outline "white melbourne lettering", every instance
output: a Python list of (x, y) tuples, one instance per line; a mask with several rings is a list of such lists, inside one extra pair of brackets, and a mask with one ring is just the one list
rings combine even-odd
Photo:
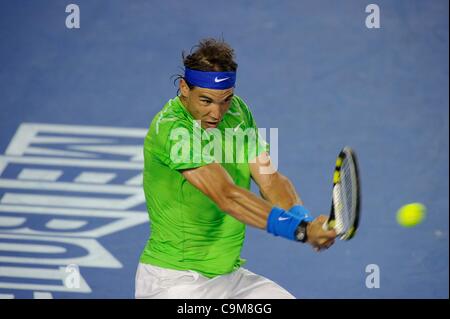
[(29, 290), (34, 298), (52, 298), (54, 292), (89, 294), (93, 292), (82, 273), (83, 267), (120, 269), (123, 264), (97, 239), (147, 222), (147, 215), (142, 187), (142, 140), (147, 132), (143, 129), (23, 123), (18, 129), (6, 150), (4, 155), (0, 155), (0, 251), (5, 252), (0, 254), (0, 281), (1, 297), (14, 298), (17, 291)]

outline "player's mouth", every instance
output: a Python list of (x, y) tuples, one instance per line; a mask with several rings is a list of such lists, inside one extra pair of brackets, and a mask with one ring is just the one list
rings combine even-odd
[(216, 128), (218, 126), (219, 122), (220, 121), (204, 121), (205, 125), (206, 123), (207, 128)]

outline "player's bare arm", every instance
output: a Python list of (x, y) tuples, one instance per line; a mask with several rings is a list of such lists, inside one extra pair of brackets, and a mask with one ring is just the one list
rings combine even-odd
[[(292, 185), (288, 179), (280, 174), (279, 177), (272, 177), (273, 182), (272, 186), (268, 186), (262, 191), (267, 195), (269, 200), (263, 199), (257, 196), (251, 192), (235, 185), (228, 173), (220, 164), (215, 163), (198, 168), (182, 171), (183, 176), (193, 185), (214, 201), (222, 210), (244, 223), (262, 229), (266, 229), (269, 216), (274, 206), (270, 199), (280, 198), (281, 202), (287, 206), (291, 201), (294, 205), (299, 203), (299, 198)], [(322, 225), (326, 218), (324, 215), (307, 224), (308, 241), (314, 248), (321, 249), (330, 247), (334, 243), (335, 233), (333, 230), (329, 231), (322, 230)], [(290, 195), (284, 198), (281, 194), (280, 190), (286, 190)], [(268, 183), (269, 177), (265, 178), (257, 177), (259, 181)]]
[(266, 229), (267, 219), (273, 205), (269, 202), (257, 196), (251, 192), (236, 185), (221, 164), (213, 163), (208, 165), (193, 169), (183, 171), (182, 174), (188, 181), (215, 202), (219, 208), (244, 223), (262, 229)]
[[(259, 188), (261, 196), (272, 204), (287, 210), (296, 205), (303, 205), (303, 203), (290, 180), (279, 172), (274, 169), (269, 156), (267, 152), (264, 152), (256, 158), (255, 163), (249, 163), (250, 170), (252, 178)], [(270, 174), (266, 172), (274, 172)]]
[[(249, 164), (252, 178), (258, 186), (260, 191), (261, 195), (273, 205), (280, 207), (287, 210), (296, 205), (303, 205), (303, 202), (295, 189), (294, 185), (289, 179), (274, 168), (271, 162), (270, 157), (267, 152), (264, 152), (257, 157), (255, 162)], [(326, 215), (322, 215), (307, 224), (307, 242), (311, 244), (317, 250), (324, 248), (329, 248), (334, 242), (336, 235), (335, 230), (327, 231), (323, 230), (322, 225), (327, 219)], [(273, 172), (269, 174), (266, 172)]]

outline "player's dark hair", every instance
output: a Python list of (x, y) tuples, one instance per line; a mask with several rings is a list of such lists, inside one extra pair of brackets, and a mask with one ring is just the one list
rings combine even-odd
[[(234, 72), (237, 70), (238, 64), (234, 61), (235, 57), (234, 51), (229, 44), (226, 43), (223, 39), (219, 40), (212, 38), (207, 38), (200, 40), (199, 44), (192, 47), (188, 56), (184, 50), (182, 53), (183, 66), (194, 70), (210, 72)], [(177, 74), (174, 83), (180, 79), (184, 79), (191, 90), (194, 86), (187, 82), (183, 75)]]

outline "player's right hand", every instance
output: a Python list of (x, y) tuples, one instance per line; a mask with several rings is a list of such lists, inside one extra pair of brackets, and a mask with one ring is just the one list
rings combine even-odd
[(323, 230), (323, 224), (327, 221), (328, 217), (324, 215), (320, 215), (307, 225), (306, 233), (307, 235), (307, 242), (312, 246), (315, 251), (319, 251), (327, 249), (333, 245), (336, 237), (336, 233), (334, 229), (330, 230)]

